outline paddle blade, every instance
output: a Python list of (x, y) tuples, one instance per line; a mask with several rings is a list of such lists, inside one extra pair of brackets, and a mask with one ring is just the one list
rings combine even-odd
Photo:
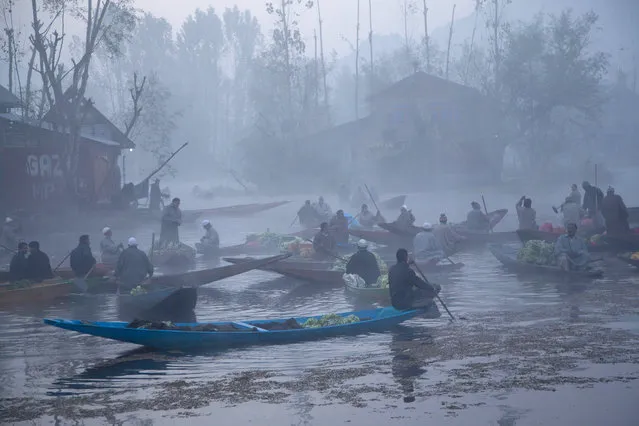
[(88, 285), (85, 279), (83, 278), (75, 278), (73, 282), (75, 287), (80, 291), (82, 292), (86, 292), (88, 289)]

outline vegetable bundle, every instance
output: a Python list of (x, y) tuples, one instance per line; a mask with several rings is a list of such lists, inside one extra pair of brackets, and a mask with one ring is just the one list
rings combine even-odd
[(316, 318), (310, 318), (301, 325), (305, 328), (315, 328), (331, 326), (340, 325), (344, 325), (359, 322), (360, 320), (356, 315), (350, 315), (346, 317), (343, 317), (336, 314), (327, 314), (318, 319)]

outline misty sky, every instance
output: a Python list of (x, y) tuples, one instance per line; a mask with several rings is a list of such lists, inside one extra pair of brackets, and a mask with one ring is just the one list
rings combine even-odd
[[(241, 9), (250, 9), (258, 19), (265, 33), (270, 30), (272, 21), (266, 12), (264, 0), (135, 0), (136, 6), (168, 20), (177, 29), (187, 16), (197, 8), (204, 9), (211, 6), (222, 12), (224, 8), (236, 5)], [(334, 50), (341, 56), (350, 53), (350, 45), (342, 39), (347, 39), (354, 44), (356, 30), (357, 0), (321, 0), (325, 49)], [(376, 34), (403, 33), (402, 0), (372, 0), (373, 18), (373, 29)], [(472, 13), (475, 0), (428, 0), (429, 16), (429, 25), (432, 29), (449, 25), (453, 4), (456, 4), (456, 20)], [(317, 10), (304, 11), (300, 19), (300, 26), (308, 46), (312, 45), (313, 30), (317, 28)], [(422, 0), (415, 0), (419, 10), (412, 18), (410, 29), (416, 40), (423, 36)], [(368, 0), (361, 0), (360, 4), (361, 10), (360, 39), (366, 39), (369, 30), (368, 15), (369, 11)]]

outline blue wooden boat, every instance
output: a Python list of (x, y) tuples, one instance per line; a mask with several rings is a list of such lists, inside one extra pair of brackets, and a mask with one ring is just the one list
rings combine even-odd
[[(329, 337), (385, 331), (402, 322), (419, 315), (423, 310), (398, 311), (391, 307), (337, 314), (343, 317), (354, 315), (360, 318), (359, 322), (341, 325), (313, 328), (298, 328), (279, 330), (269, 330), (259, 327), (274, 323), (285, 323), (291, 319), (248, 320), (235, 322), (189, 323), (174, 324), (179, 327), (201, 328), (208, 325), (228, 329), (233, 331), (202, 331), (166, 330), (135, 328), (127, 328), (127, 322), (92, 322), (76, 320), (54, 319), (44, 319), (45, 324), (82, 333), (159, 349), (191, 350), (261, 344), (285, 343), (312, 340)], [(300, 325), (310, 318), (322, 318), (320, 316), (294, 318)]]

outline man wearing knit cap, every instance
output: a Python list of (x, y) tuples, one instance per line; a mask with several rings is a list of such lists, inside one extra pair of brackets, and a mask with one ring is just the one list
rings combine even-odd
[(147, 277), (152, 277), (154, 269), (146, 254), (138, 248), (137, 240), (131, 236), (128, 241), (128, 246), (120, 255), (117, 264), (116, 270), (114, 274), (118, 281), (119, 288), (123, 288), (127, 292), (143, 283)]

